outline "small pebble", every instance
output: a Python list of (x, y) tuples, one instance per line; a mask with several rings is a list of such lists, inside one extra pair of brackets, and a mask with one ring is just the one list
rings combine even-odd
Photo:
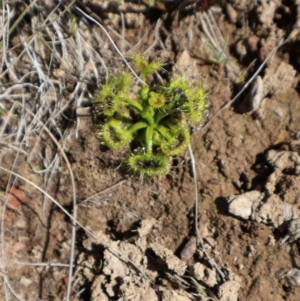
[(188, 241), (182, 250), (180, 254), (180, 257), (182, 261), (188, 261), (195, 253), (197, 248), (196, 241), (196, 237), (192, 236)]
[(279, 272), (277, 277), (280, 279), (282, 279), (286, 278), (291, 285), (300, 286), (300, 270), (299, 270), (295, 268), (292, 268)]
[(239, 264), (238, 267), (239, 270), (241, 270), (245, 267), (244, 266), (243, 264)]
[(248, 51), (253, 53), (257, 51), (258, 47), (259, 38), (256, 37), (256, 36), (252, 36), (248, 38), (247, 43), (247, 49)]
[(291, 242), (299, 239), (300, 237), (300, 219), (298, 218), (296, 219), (291, 219), (290, 224), (289, 222), (288, 228), (289, 242)]
[(277, 107), (274, 111), (274, 112), (278, 117), (283, 118), (285, 114), (284, 110), (280, 107)]
[(257, 76), (255, 80), (252, 84), (251, 89), (251, 95), (252, 107), (252, 111), (256, 112), (259, 108), (264, 95), (264, 88), (262, 78), (259, 76)]
[(289, 282), (293, 285), (298, 286), (300, 286), (300, 270), (295, 268), (293, 268), (289, 269), (286, 273), (285, 278), (287, 278)]
[(215, 247), (217, 243), (216, 244), (216, 240), (211, 237), (206, 237), (205, 240), (211, 247)]
[(300, 137), (300, 131), (299, 131), (295, 133), (293, 137), (295, 139), (293, 140), (298, 140)]
[(215, 185), (219, 185), (220, 183), (220, 181), (218, 179), (214, 178), (211, 179), (207, 181), (209, 185), (210, 184)]
[(236, 45), (236, 51), (239, 57), (242, 58), (247, 54), (247, 50), (245, 45), (244, 44), (243, 40), (240, 40)]
[(251, 216), (252, 210), (252, 203), (253, 203), (247, 196), (241, 195), (239, 196), (232, 196), (232, 197), (228, 199), (229, 207), (229, 213), (233, 214), (232, 215), (240, 217), (247, 220)]
[(235, 24), (237, 21), (238, 14), (236, 10), (233, 8), (231, 4), (227, 4), (226, 6), (226, 10), (228, 18), (229, 19), (231, 23)]

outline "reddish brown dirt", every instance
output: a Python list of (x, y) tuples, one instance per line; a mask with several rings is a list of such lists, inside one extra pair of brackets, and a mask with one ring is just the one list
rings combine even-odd
[[(167, 62), (168, 77), (174, 74), (187, 74), (195, 84), (207, 84), (209, 96), (209, 113), (207, 126), (194, 131), (191, 144), (196, 162), (197, 182), (199, 203), (198, 228), (208, 254), (225, 275), (225, 280), (216, 272), (214, 283), (203, 278), (196, 281), (205, 288), (194, 296), (195, 300), (215, 300), (264, 301), (299, 300), (300, 288), (282, 274), (292, 268), (298, 268), (299, 254), (298, 241), (280, 244), (285, 230), (271, 225), (236, 218), (228, 213), (227, 197), (254, 190), (265, 191), (265, 182), (273, 170), (264, 159), (268, 150), (299, 151), (294, 135), (300, 128), (300, 115), (299, 96), (297, 88), (299, 64), (295, 54), (295, 49), (299, 43), (297, 36), (290, 39), (267, 64), (259, 74), (264, 82), (263, 99), (257, 111), (253, 113), (249, 87), (230, 107), (223, 110), (210, 121), (211, 117), (235, 96), (283, 37), (287, 38), (297, 20), (290, 4), (280, 0), (273, 15), (270, 3), (241, 5), (238, 1), (229, 1), (216, 8), (215, 19), (227, 43), (228, 59), (217, 59), (202, 31), (193, 7), (187, 7), (180, 14), (176, 22), (176, 12), (171, 12), (166, 20), (162, 20), (155, 37), (156, 22), (163, 12), (150, 9), (143, 5), (123, 4), (118, 8), (94, 1), (89, 7), (96, 12), (102, 9), (101, 20), (123, 53), (128, 57), (133, 53), (131, 46), (141, 41), (137, 51), (143, 52), (149, 50), (148, 55)], [(101, 149), (97, 135), (97, 126), (92, 105), (89, 101), (86, 112), (77, 119), (77, 136), (70, 136), (64, 141), (63, 148), (71, 164), (76, 184), (79, 223), (98, 235), (96, 241), (86, 237), (83, 231), (78, 231), (75, 277), (78, 281), (74, 288), (77, 293), (84, 286), (85, 291), (77, 296), (78, 300), (129, 300), (121, 283), (112, 282), (123, 274), (132, 277), (133, 292), (141, 281), (136, 274), (121, 267), (115, 275), (109, 270), (111, 264), (107, 249), (114, 248), (133, 258), (139, 256), (144, 259), (133, 263), (149, 274), (150, 282), (144, 281), (145, 290), (135, 300), (155, 300), (193, 300), (191, 295), (179, 297), (179, 292), (196, 293), (196, 288), (173, 280), (158, 263), (166, 261), (154, 251), (155, 243), (169, 250), (178, 257), (188, 238), (194, 234), (195, 181), (192, 173), (190, 156), (188, 152), (174, 159), (171, 173), (160, 178), (146, 179), (137, 178), (127, 173), (124, 167), (124, 154), (130, 153), (129, 148), (118, 152)], [(22, 215), (8, 209), (2, 217), (9, 232), (5, 237), (5, 253), (17, 260), (27, 262), (55, 262), (68, 263), (71, 225), (69, 219), (38, 191), (23, 180), (16, 180), (14, 186), (19, 187), (32, 200), (21, 207)], [(68, 279), (66, 270), (59, 268), (44, 268), (34, 269), (11, 262), (6, 266), (11, 283), (25, 300), (33, 300), (39, 294), (35, 291), (41, 287), (39, 296), (50, 294), (42, 283), (47, 278), (53, 298), (63, 298)], [(70, 172), (62, 162), (59, 171), (47, 178), (49, 182), (48, 191), (66, 210), (71, 211), (72, 191)], [(34, 173), (28, 163), (39, 167), (39, 158), (18, 158), (15, 171), (39, 186), (44, 184), (42, 175)], [(277, 192), (286, 203), (297, 204), (294, 191), (288, 194), (291, 181), (283, 176)], [(200, 249), (187, 263), (186, 275), (196, 277), (191, 270), (197, 262), (216, 270)], [(142, 237), (137, 231), (142, 221), (154, 219), (152, 227), (143, 242), (146, 247), (133, 252), (130, 248), (139, 244)], [(1, 152), (1, 166), (10, 170), (16, 154), (3, 148)], [(223, 284), (230, 281), (236, 276), (237, 293), (222, 294), (219, 287)], [(125, 45), (112, 31), (121, 32), (120, 10), (126, 19)], [(4, 171), (1, 175), (1, 189), (5, 192), (9, 178)], [(146, 256), (148, 261), (154, 260), (158, 266), (142, 263)], [(49, 138), (45, 136), (41, 144), (44, 152)], [(157, 299), (151, 295), (152, 289), (157, 293)], [(179, 271), (168, 266), (168, 271)], [(292, 172), (289, 176), (293, 178), (297, 175)], [(40, 205), (45, 200), (45, 209)], [(288, 23), (292, 15), (293, 24)], [(117, 62), (112, 68), (118, 68)], [(154, 48), (148, 49), (155, 42)], [(37, 231), (37, 224), (42, 230)], [(174, 291), (175, 296), (169, 296)]]

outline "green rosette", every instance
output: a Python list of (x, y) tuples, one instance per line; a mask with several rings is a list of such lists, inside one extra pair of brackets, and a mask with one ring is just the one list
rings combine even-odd
[(102, 127), (100, 132), (100, 136), (107, 147), (114, 150), (120, 149), (124, 147), (129, 144), (132, 140), (133, 139), (133, 135), (128, 131), (126, 125), (122, 122), (118, 120), (114, 119), (111, 119), (105, 123)]
[(157, 176), (162, 175), (168, 173), (171, 167), (171, 165), (167, 156), (161, 155), (156, 155), (145, 153), (143, 154), (139, 154), (130, 156), (127, 162), (128, 167), (135, 173), (141, 174), (143, 176)]

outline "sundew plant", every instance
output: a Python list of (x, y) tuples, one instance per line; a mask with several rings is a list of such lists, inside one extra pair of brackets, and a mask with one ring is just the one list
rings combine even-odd
[[(100, 127), (98, 135), (101, 140), (109, 149), (118, 150), (130, 145), (131, 155), (126, 160), (127, 166), (135, 173), (145, 176), (154, 176), (168, 173), (171, 167), (171, 158), (180, 154), (185, 151), (190, 141), (192, 127), (200, 124), (207, 112), (207, 95), (204, 86), (194, 88), (186, 78), (175, 78), (165, 85), (141, 85), (136, 93), (134, 78), (130, 73), (121, 72), (112, 75), (96, 94), (95, 102), (98, 112), (105, 116), (105, 121)], [(145, 83), (151, 74), (162, 69), (162, 63), (155, 61), (151, 61), (140, 55), (135, 55), (134, 60), (137, 69)]]

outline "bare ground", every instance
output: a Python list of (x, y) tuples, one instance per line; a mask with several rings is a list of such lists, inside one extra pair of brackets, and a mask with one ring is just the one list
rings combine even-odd
[[(298, 30), (300, 4), (296, 1), (262, 1), (256, 4), (248, 1), (227, 1), (200, 13), (193, 5), (185, 7), (177, 17), (175, 9), (165, 17), (165, 11), (128, 2), (118, 6), (111, 1), (76, 4), (105, 28), (127, 60), (137, 51), (166, 62), (164, 79), (179, 74), (187, 75), (195, 85), (204, 83), (208, 86), (210, 111), (206, 125), (194, 131), (191, 145), (196, 162), (196, 178), (198, 198), (198, 228), (202, 241), (196, 251), (194, 241), (195, 183), (188, 151), (174, 159), (171, 173), (160, 178), (142, 179), (129, 175), (124, 166), (124, 156), (131, 150), (109, 151), (102, 148), (96, 135), (99, 120), (95, 115), (92, 101), (96, 88), (109, 73), (124, 67), (124, 63), (101, 28), (89, 20), (73, 6), (69, 15), (65, 15), (63, 7), (55, 8), (53, 3), (38, 16), (39, 2), (29, 13), (31, 20), (25, 18), (2, 46), (6, 53), (1, 66), (1, 103), (2, 107), (0, 157), (1, 223), (1, 279), (0, 294), (8, 300), (65, 300), (69, 284), (72, 300), (273, 300), (298, 300), (300, 280), (297, 222), (299, 215), (299, 132), (300, 128)], [(14, 21), (6, 7), (2, 12), (5, 24)], [(246, 90), (230, 106), (224, 107), (246, 84)], [(246, 83), (267, 58), (267, 62), (250, 85)], [(72, 231), (72, 220), (77, 210), (76, 245)], [(182, 250), (192, 257), (186, 261), (180, 259)], [(73, 264), (73, 278), (69, 278), (70, 257)], [(273, 57), (267, 56), (284, 41)], [(16, 6), (17, 15), (26, 7)], [(39, 23), (39, 35), (32, 29)], [(280, 243), (286, 235), (290, 235), (285, 244)], [(47, 17), (50, 23), (43, 27), (43, 22)], [(73, 261), (70, 255), (71, 249), (75, 252)], [(209, 33), (216, 38), (209, 42)], [(77, 25), (72, 32), (72, 21)]]

